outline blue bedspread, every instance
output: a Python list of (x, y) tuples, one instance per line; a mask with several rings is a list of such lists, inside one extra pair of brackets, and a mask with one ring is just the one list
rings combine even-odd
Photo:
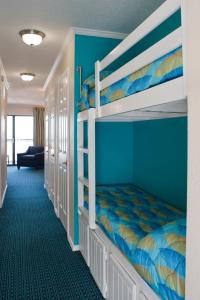
[[(170, 266), (168, 271), (175, 271), (177, 264), (177, 256), (175, 252), (176, 247), (174, 248), (170, 241), (179, 242), (179, 236), (174, 235), (174, 230), (171, 226), (164, 228), (166, 224), (173, 221), (176, 226), (180, 223), (179, 219), (184, 218), (184, 213), (177, 209), (161, 201), (155, 197), (138, 188), (133, 185), (113, 185), (97, 186), (96, 191), (96, 214), (97, 222), (104, 232), (113, 242), (128, 258), (136, 267), (138, 271), (141, 275), (154, 290), (165, 299), (184, 299), (182, 298), (171, 298), (167, 296), (170, 288), (174, 288), (174, 295), (177, 289), (177, 295), (183, 296), (183, 291), (182, 284), (184, 281), (184, 272), (182, 272), (182, 277), (179, 277), (179, 273), (175, 273), (172, 278), (174, 286), (161, 277), (163, 268), (163, 260), (166, 260), (164, 265)], [(161, 240), (170, 253), (169, 258), (167, 255), (163, 256), (163, 251), (159, 252), (160, 257), (155, 264), (159, 263), (157, 267), (161, 273), (153, 272), (154, 262), (153, 258), (155, 253), (159, 251), (160, 242)], [(155, 236), (154, 248), (148, 245), (150, 240), (149, 234)], [(88, 194), (85, 190), (85, 197), (84, 206), (88, 209)], [(146, 259), (151, 256), (152, 265)], [(184, 259), (184, 246), (181, 251)], [(184, 239), (183, 233), (183, 229), (181, 233)], [(141, 250), (143, 246), (146, 250)], [(177, 233), (180, 227), (177, 227)], [(181, 268), (184, 269), (184, 264)], [(181, 286), (182, 290), (179, 292)], [(172, 249), (174, 252), (170, 252)]]
[[(183, 75), (182, 58), (182, 48), (180, 47), (176, 49), (156, 60), (152, 63), (146, 66), (122, 79), (110, 86), (101, 91), (100, 100), (101, 105), (104, 105), (122, 98), (126, 97), (130, 95), (144, 90), (154, 86), (168, 81), (174, 79)], [(85, 110), (95, 106), (95, 76), (91, 75), (88, 79), (84, 81), (82, 88), (82, 92), (78, 105), (79, 112)], [(111, 73), (106, 71), (101, 73), (101, 80), (109, 75)]]
[(165, 300), (183, 300), (185, 293), (185, 258), (186, 236), (186, 219), (179, 219), (171, 223), (165, 225), (152, 232), (140, 241), (134, 253), (134, 260), (133, 262), (136, 269), (154, 290)]

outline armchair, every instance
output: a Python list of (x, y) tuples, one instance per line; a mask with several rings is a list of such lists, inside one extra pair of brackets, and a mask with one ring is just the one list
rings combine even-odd
[(38, 169), (44, 167), (44, 147), (42, 146), (30, 146), (27, 150), (26, 152), (17, 154), (17, 167), (19, 170), (21, 166), (34, 167)]

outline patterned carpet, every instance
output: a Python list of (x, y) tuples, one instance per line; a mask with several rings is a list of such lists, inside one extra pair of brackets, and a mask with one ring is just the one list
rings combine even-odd
[(43, 187), (43, 172), (39, 170), (34, 170), (27, 168), (23, 168), (19, 171), (14, 167), (8, 167), (8, 180), (9, 186), (3, 208), (0, 211), (0, 300), (41, 300), (71, 300), (69, 299), (94, 300), (103, 299), (82, 257), (79, 252), (75, 253), (72, 252), (68, 243), (65, 231), (60, 221), (56, 217), (52, 206)]

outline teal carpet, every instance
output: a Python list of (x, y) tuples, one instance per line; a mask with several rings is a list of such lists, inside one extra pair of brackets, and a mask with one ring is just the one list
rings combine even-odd
[(34, 170), (27, 168), (23, 168), (19, 171), (13, 167), (8, 167), (9, 174), (8, 179), (9, 186), (3, 208), (0, 211), (0, 299), (3, 300), (48, 300), (67, 300), (74, 299), (94, 300), (103, 299), (82, 257), (79, 252), (72, 252), (68, 243), (65, 231), (60, 221), (55, 216), (52, 204), (48, 199), (47, 194), (43, 187), (43, 172), (39, 170)]

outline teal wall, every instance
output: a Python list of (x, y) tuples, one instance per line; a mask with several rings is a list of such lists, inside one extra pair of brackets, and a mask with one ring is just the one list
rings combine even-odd
[(135, 122), (133, 125), (133, 141), (134, 147), (133, 154), (134, 158), (133, 165), (133, 182), (137, 185), (143, 188), (149, 192), (172, 204), (177, 207), (184, 209), (186, 208), (187, 166), (187, 120), (185, 116), (181, 118), (155, 120), (143, 122)]
[(133, 124), (129, 123), (97, 123), (96, 126), (96, 178), (97, 184), (131, 183), (133, 180), (133, 167), (132, 169), (133, 161)]
[[(185, 210), (186, 206), (187, 188), (187, 117), (146, 121), (142, 121), (131, 123), (96, 123), (96, 178), (97, 184), (102, 184), (133, 183), (174, 206)], [(87, 139), (85, 139), (85, 145), (87, 148)], [(85, 174), (87, 177), (87, 167)], [(86, 125), (85, 130), (88, 130)]]
[[(120, 43), (120, 39), (115, 39), (96, 37), (91, 36), (75, 35), (75, 69), (79, 65), (81, 65), (83, 69), (82, 68), (83, 81), (90, 75), (94, 72), (94, 65), (97, 60), (101, 60), (105, 56), (115, 47)], [(78, 245), (78, 210), (77, 183), (77, 140), (75, 139), (75, 149), (74, 156), (75, 161), (74, 166), (74, 208), (75, 206), (74, 213), (74, 243)], [(74, 132), (76, 138), (77, 135), (77, 105), (80, 94), (79, 73), (75, 71), (75, 109)], [(102, 159), (104, 162), (104, 154), (100, 160)], [(100, 169), (102, 169), (100, 161), (99, 160)], [(98, 135), (98, 128), (97, 133)]]
[[(113, 122), (105, 123), (96, 122), (96, 184), (107, 184), (128, 183), (132, 183), (133, 181), (133, 124), (128, 122), (124, 123)], [(87, 156), (85, 156), (85, 175), (87, 178)], [(85, 147), (87, 147), (87, 133), (86, 135), (87, 126), (85, 126)]]
[[(121, 40), (117, 39), (114, 39), (90, 36), (78, 35), (76, 35), (75, 42), (76, 55), (75, 58), (75, 65), (81, 65), (83, 68), (82, 76), (83, 74), (83, 80), (84, 80), (89, 76), (94, 73), (95, 62), (98, 60), (102, 60), (111, 50), (119, 44)], [(77, 92), (76, 96), (78, 96), (79, 92), (79, 88), (77, 91), (76, 89), (79, 85), (79, 75), (77, 72), (75, 75), (76, 81), (77, 79), (76, 84), (75, 91)]]

